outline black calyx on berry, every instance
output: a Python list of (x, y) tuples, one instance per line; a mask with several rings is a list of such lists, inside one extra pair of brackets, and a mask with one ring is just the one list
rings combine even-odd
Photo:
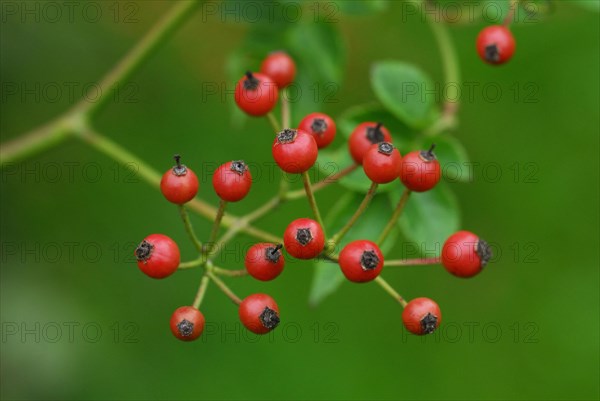
[(244, 84), (244, 89), (249, 90), (253, 90), (257, 89), (260, 83), (260, 81), (253, 75), (251, 71), (247, 71), (245, 75), (246, 75), (246, 79), (244, 81), (243, 86)]
[(283, 244), (279, 244), (274, 247), (267, 247), (265, 250), (265, 258), (270, 262), (274, 263), (278, 263), (279, 260), (281, 256), (281, 250), (283, 246)]
[(328, 127), (326, 122), (325, 119), (321, 118), (315, 118), (311, 124), (311, 128), (312, 132), (319, 134), (322, 134), (326, 131)]
[(366, 135), (368, 140), (373, 144), (376, 144), (384, 141), (384, 136), (382, 132), (381, 131), (381, 127), (384, 125), (381, 123), (379, 121), (375, 127), (369, 127), (368, 126)]
[(391, 143), (387, 142), (380, 142), (378, 146), (378, 152), (388, 156), (391, 155), (394, 149), (394, 147)]
[(246, 164), (243, 160), (238, 160), (236, 161), (232, 161), (231, 165), (230, 170), (240, 175), (244, 175), (244, 173), (248, 170), (248, 166)]
[(266, 328), (270, 330), (275, 328), (280, 324), (280, 319), (276, 311), (267, 307), (266, 306), (261, 314), (260, 313), (259, 319), (262, 325)]
[(173, 157), (176, 163), (172, 170), (175, 175), (178, 176), (182, 176), (187, 174), (187, 167), (180, 162), (181, 156), (177, 154)]
[(177, 324), (177, 329), (181, 336), (186, 337), (192, 335), (194, 327), (194, 324), (186, 319), (183, 319), (182, 321)]
[(496, 63), (500, 61), (500, 55), (498, 47), (496, 44), (492, 44), (485, 47), (485, 59), (489, 62)]
[(436, 328), (437, 324), (437, 320), (438, 320), (436, 316), (430, 313), (426, 313), (428, 314), (420, 320), (420, 323), (423, 333), (428, 334), (430, 334), (434, 332)]
[(484, 240), (480, 238), (477, 242), (476, 247), (476, 252), (480, 259), (482, 268), (483, 267), (485, 267), (491, 258), (492, 258), (493, 254), (492, 250), (487, 241)]
[(277, 142), (281, 144), (291, 143), (294, 142), (298, 134), (298, 130), (286, 128), (281, 131), (277, 134)]
[(299, 230), (298, 228), (296, 235), (296, 239), (300, 244), (304, 246), (308, 244), (313, 239), (312, 234), (309, 228), (300, 228)]
[(430, 162), (436, 160), (436, 157), (433, 151), (436, 146), (436, 144), (432, 144), (429, 150), (423, 150), (419, 152), (419, 156), (422, 160), (426, 162)]
[(138, 246), (135, 251), (135, 254), (138, 261), (146, 262), (151, 256), (153, 251), (154, 247), (151, 243), (145, 240), (143, 240)]
[(380, 263), (380, 259), (379, 258), (374, 251), (364, 251), (362, 255), (361, 256), (361, 265), (362, 269), (366, 271), (375, 269), (379, 264)]

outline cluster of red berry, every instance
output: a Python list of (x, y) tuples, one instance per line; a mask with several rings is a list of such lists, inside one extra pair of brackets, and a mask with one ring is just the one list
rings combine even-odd
[[(261, 281), (273, 280), (282, 273), (285, 263), (282, 247), (292, 258), (311, 259), (321, 256), (337, 261), (345, 277), (351, 282), (362, 283), (377, 279), (384, 266), (384, 256), (378, 244), (366, 239), (353, 241), (344, 246), (339, 255), (335, 255), (334, 248), (340, 237), (327, 241), (323, 228), (318, 221), (308, 218), (298, 218), (288, 225), (283, 236), (283, 244), (257, 243), (248, 250), (245, 256), (246, 273)], [(399, 179), (408, 191), (423, 192), (434, 188), (441, 176), (440, 164), (435, 155), (433, 145), (429, 150), (413, 151), (403, 156), (392, 142), (392, 135), (381, 123), (363, 122), (354, 129), (348, 143), (349, 151), (356, 165), (361, 165), (374, 186)], [(336, 135), (336, 124), (332, 118), (322, 113), (312, 113), (303, 118), (297, 129), (285, 128), (276, 134), (272, 146), (272, 155), (278, 166), (287, 173), (303, 174), (315, 164), (319, 149), (328, 146)], [(270, 112), (276, 105), (280, 90), (292, 82), (295, 75), (295, 63), (286, 53), (277, 52), (268, 56), (262, 65), (260, 74), (249, 72), (236, 84), (235, 101), (242, 110), (251, 115), (262, 116)], [(470, 277), (478, 273), (492, 257), (488, 243), (469, 232), (461, 231), (449, 237), (442, 249), (441, 262), (450, 273), (462, 277)], [(175, 272), (180, 265), (180, 252), (175, 242), (162, 234), (153, 234), (144, 239), (135, 252), (139, 268), (151, 278), (164, 278)], [(258, 293), (239, 301), (239, 317), (244, 326), (254, 333), (263, 334), (275, 328), (280, 322), (279, 309), (275, 301), (268, 295)], [(249, 193), (253, 179), (244, 161), (238, 160), (222, 164), (213, 175), (213, 188), (223, 202), (239, 202)], [(195, 198), (199, 185), (197, 176), (175, 156), (176, 164), (162, 176), (161, 190), (166, 199), (181, 206)], [(405, 307), (402, 316), (405, 327), (416, 335), (432, 333), (441, 323), (441, 313), (437, 304), (429, 298), (416, 298), (407, 303), (400, 297), (401, 304)], [(204, 316), (195, 306), (183, 306), (174, 311), (171, 320), (171, 331), (180, 340), (192, 340), (201, 335), (204, 325)]]

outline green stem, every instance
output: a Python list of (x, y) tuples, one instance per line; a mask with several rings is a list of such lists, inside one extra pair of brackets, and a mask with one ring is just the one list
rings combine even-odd
[(194, 308), (199, 309), (200, 306), (202, 302), (208, 286), (209, 282), (209, 276), (205, 273), (202, 278), (200, 284), (199, 288), (196, 295), (192, 305)]
[(62, 142), (75, 133), (75, 127), (70, 122), (68, 118), (64, 118), (46, 124), (1, 145), (0, 150), (0, 161), (3, 169), (10, 164), (20, 161), (57, 145)]
[(202, 252), (202, 244), (197, 237), (192, 226), (189, 216), (186, 209), (184, 205), (178, 205), (178, 208), (187, 233), (196, 248), (200, 252)]
[(106, 103), (112, 96), (112, 92), (130, 77), (185, 20), (191, 13), (195, 7), (199, 6), (203, 1), (182, 1), (178, 2), (171, 8), (166, 13), (124, 57), (104, 78), (99, 85), (101, 96), (93, 103), (83, 103), (81, 107), (81, 111), (91, 116), (97, 113)]
[[(313, 193), (318, 191), (333, 183), (337, 182), (338, 180), (351, 173), (358, 168), (358, 164), (353, 164), (333, 175), (324, 179), (321, 181), (312, 185), (312, 191)], [(297, 199), (302, 197), (306, 195), (306, 191), (303, 189), (288, 192), (284, 195), (284, 199), (289, 200)]]
[[(244, 228), (254, 221), (257, 220), (277, 207), (281, 203), (281, 199), (277, 196), (276, 196), (252, 212), (239, 218), (239, 223), (229, 228), (227, 232), (217, 241), (217, 247), (213, 247), (209, 255), (212, 256), (222, 251), (228, 242), (233, 238)], [(281, 239), (274, 237), (275, 241), (270, 241), (280, 243)]]
[(212, 270), (215, 274), (220, 275), (231, 277), (238, 277), (245, 276), (248, 274), (247, 270), (243, 269), (235, 270), (225, 269), (214, 266)]
[(279, 133), (281, 131), (281, 127), (279, 124), (279, 123), (276, 118), (272, 112), (269, 112), (267, 115), (268, 120), (272, 127), (275, 132), (275, 133)]
[(342, 229), (332, 237), (330, 242), (330, 246), (335, 246), (347, 233), (355, 223), (358, 219), (365, 211), (376, 193), (378, 187), (378, 183), (372, 182), (371, 186), (368, 191), (363, 200), (353, 215)]
[(181, 262), (178, 267), (178, 269), (188, 269), (197, 267), (201, 266), (205, 263), (205, 259), (202, 254), (200, 257), (194, 260), (186, 262)]
[(227, 202), (223, 200), (220, 200), (218, 209), (216, 214), (211, 232), (207, 246), (205, 250), (206, 253), (210, 253), (214, 247), (221, 224), (225, 211), (227, 204)]
[(378, 245), (382, 246), (384, 242), (396, 224), (402, 212), (407, 201), (410, 196), (411, 192), (409, 189), (405, 189), (391, 217), (389, 221), (385, 227), (377, 241)]
[(426, 265), (441, 264), (441, 258), (436, 257), (434, 258), (419, 258), (413, 259), (393, 260), (385, 261), (383, 265), (387, 267), (396, 266), (409, 266)]
[(161, 175), (149, 165), (133, 154), (108, 138), (95, 132), (94, 130), (89, 129), (79, 136), (84, 142), (115, 160), (127, 166), (132, 166), (135, 170), (136, 176), (147, 182), (156, 188), (160, 188)]
[(211, 249), (207, 256), (213, 259), (224, 250), (228, 242), (231, 240), (241, 231), (242, 227), (241, 225), (235, 225), (237, 226), (230, 227), (220, 239), (216, 243)]
[(301, 174), (302, 176), (304, 187), (309, 203), (314, 215), (316, 220), (319, 224), (325, 233), (325, 228), (312, 188), (308, 171), (306, 171)]
[[(159, 189), (160, 185), (161, 175), (155, 170), (136, 156), (108, 138), (101, 135), (90, 129), (87, 129), (84, 134), (79, 136), (85, 142), (115, 160), (124, 164), (135, 166), (137, 175), (142, 179), (154, 187)], [(238, 230), (249, 235), (268, 242), (282, 242), (281, 238), (252, 226), (248, 224), (245, 220), (239, 217), (230, 215), (223, 217), (222, 222), (223, 226), (240, 228)], [(186, 204), (189, 209), (210, 220), (214, 220), (217, 214), (217, 209), (199, 199), (195, 198)]]
[(214, 283), (220, 288), (222, 292), (230, 298), (235, 304), (240, 305), (242, 301), (228, 286), (209, 269), (206, 274), (207, 274)]
[(334, 245), (330, 243), (326, 245), (326, 249), (319, 255), (319, 258), (321, 258), (337, 263), (339, 262), (339, 254), (335, 253), (333, 249), (334, 249)]
[(504, 20), (503, 21), (503, 26), (508, 27), (506, 28), (510, 27), (510, 26), (513, 21), (516, 10), (518, 8), (519, 4), (519, 0), (510, 0), (509, 5), (509, 10)]
[(380, 276), (377, 276), (374, 281), (378, 284), (390, 295), (400, 303), (403, 308), (406, 307), (407, 303), (403, 297), (396, 291), (394, 289), (391, 285)]
[(259, 219), (265, 215), (271, 212), (281, 204), (281, 200), (277, 195), (269, 200), (264, 204), (247, 215), (240, 217), (246, 220), (249, 224)]
[(461, 81), (459, 63), (456, 50), (445, 23), (438, 23), (427, 17), (428, 22), (438, 46), (442, 61), (442, 65), (444, 73), (445, 86), (448, 90), (446, 94), (446, 104), (453, 104), (452, 112), (454, 113), (458, 110), (459, 88)]
[(440, 53), (444, 75), (444, 85), (446, 98), (444, 102), (442, 116), (430, 127), (424, 131), (424, 135), (433, 136), (437, 135), (445, 130), (453, 128), (456, 124), (456, 114), (459, 108), (459, 103), (461, 79), (459, 61), (455, 47), (448, 31), (446, 23), (436, 21), (430, 18), (427, 14), (422, 12), (429, 5), (427, 0), (411, 0), (422, 13), (428, 24), (431, 30), (438, 47)]
[(22, 160), (58, 145), (73, 135), (82, 134), (86, 131), (88, 117), (96, 113), (112, 96), (112, 92), (117, 89), (120, 84), (128, 79), (184, 20), (191, 10), (200, 4), (200, 1), (184, 1), (176, 4), (124, 57), (105, 77), (99, 85), (101, 94), (94, 103), (87, 103), (84, 98), (77, 103), (74, 108), (52, 121), (21, 135), (17, 138), (0, 146), (0, 162), (3, 168), (7, 164)]

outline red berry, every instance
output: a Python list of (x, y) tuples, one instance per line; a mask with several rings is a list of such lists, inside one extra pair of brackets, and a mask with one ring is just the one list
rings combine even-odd
[(460, 231), (451, 235), (444, 244), (442, 250), (442, 263), (448, 272), (459, 277), (467, 278), (478, 274), (487, 264), (492, 256), (492, 252), (488, 243), (474, 234), (468, 231)]
[(421, 335), (433, 333), (441, 323), (441, 312), (439, 306), (432, 300), (428, 298), (423, 297), (419, 298), (416, 298), (410, 301), (403, 310), (402, 319), (405, 327), (414, 334)]
[(262, 63), (260, 69), (261, 73), (270, 77), (275, 83), (281, 89), (289, 85), (294, 80), (296, 72), (296, 67), (292, 58), (286, 53), (281, 51), (277, 51), (268, 55)]
[(263, 74), (247, 72), (245, 76), (238, 81), (235, 91), (235, 100), (239, 108), (248, 114), (255, 116), (262, 116), (270, 112), (276, 105), (278, 98), (278, 88), (274, 81), (269, 77)]
[(278, 133), (274, 141), (272, 148), (272, 153), (275, 161), (282, 170), (288, 173), (302, 173), (310, 169), (316, 161), (318, 156), (318, 150), (317, 145), (312, 136), (301, 130), (289, 129), (285, 129)]
[(404, 156), (401, 162), (400, 178), (404, 185), (409, 189), (416, 192), (423, 192), (432, 189), (439, 181), (441, 177), (441, 173), (440, 164), (433, 152), (435, 145), (432, 145), (428, 151), (414, 151), (409, 153)]
[(259, 243), (252, 246), (247, 252), (245, 258), (245, 265), (246, 269), (251, 276), (262, 281), (269, 281), (274, 279), (282, 273), (285, 263), (283, 255), (280, 249), (283, 245), (276, 245), (268, 243)]
[(180, 163), (180, 156), (175, 154), (174, 158), (176, 162), (175, 166), (163, 174), (160, 185), (161, 191), (165, 198), (169, 201), (176, 204), (183, 204), (189, 201), (195, 197), (198, 191), (199, 185), (198, 178), (192, 170)]
[(372, 145), (370, 149), (365, 153), (363, 160), (363, 168), (366, 175), (374, 182), (380, 184), (392, 182), (397, 178), (400, 172), (401, 160), (401, 154), (390, 142), (382, 142), (381, 143)]
[(291, 222), (286, 229), (284, 235), (284, 245), (287, 252), (294, 257), (300, 259), (310, 259), (319, 255), (324, 248), (325, 243), (325, 239), (323, 231), (320, 225), (314, 220), (306, 218), (301, 218)]
[(252, 178), (248, 167), (243, 161), (239, 160), (237, 161), (233, 161), (222, 164), (215, 172), (213, 176), (213, 186), (216, 193), (222, 200), (230, 202), (236, 202), (244, 198), (250, 190), (252, 182)]
[(174, 273), (178, 268), (180, 261), (180, 252), (176, 243), (170, 238), (161, 234), (152, 234), (145, 238), (137, 247), (134, 253), (136, 257), (139, 269), (148, 276), (154, 278), (164, 278)]
[(366, 122), (358, 125), (351, 134), (348, 144), (350, 153), (354, 161), (358, 164), (362, 164), (364, 156), (374, 143), (375, 144), (382, 142), (391, 142), (392, 140), (390, 133), (381, 123), (370, 122)]
[(336, 133), (336, 125), (332, 118), (323, 113), (311, 113), (303, 118), (298, 127), (299, 129), (312, 135), (316, 142), (319, 149), (326, 147), (334, 140)]
[(269, 295), (258, 293), (249, 296), (244, 299), (239, 306), (239, 316), (241, 321), (246, 328), (256, 334), (265, 334), (277, 327), (280, 322), (279, 311), (277, 304)]
[(342, 250), (339, 256), (339, 264), (343, 273), (349, 281), (360, 283), (367, 282), (376, 278), (382, 272), (384, 261), (383, 255), (379, 248), (374, 242), (366, 240), (358, 240), (348, 243)]
[(170, 320), (170, 328), (174, 336), (183, 341), (192, 341), (198, 338), (203, 332), (205, 324), (205, 319), (202, 313), (197, 309), (191, 306), (182, 306), (175, 310)]
[(503, 64), (509, 61), (512, 57), (516, 48), (514, 37), (507, 27), (500, 25), (493, 25), (485, 28), (478, 34), (476, 45), (478, 53), (481, 59), (487, 63), (495, 65)]

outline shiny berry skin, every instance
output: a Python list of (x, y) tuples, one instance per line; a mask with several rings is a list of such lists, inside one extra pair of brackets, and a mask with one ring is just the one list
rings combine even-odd
[(247, 72), (245, 76), (240, 79), (237, 84), (235, 90), (235, 100), (240, 109), (246, 113), (253, 116), (263, 116), (270, 112), (276, 105), (278, 98), (278, 88), (274, 81), (269, 77), (263, 74)]
[(362, 164), (364, 156), (373, 144), (377, 144), (381, 142), (391, 142), (392, 140), (390, 133), (381, 123), (370, 122), (366, 122), (358, 125), (351, 134), (348, 144), (350, 153), (354, 161), (358, 164)]
[(476, 43), (476, 47), (480, 58), (486, 63), (494, 65), (500, 65), (506, 63), (512, 58), (516, 46), (514, 38), (511, 32), (507, 27), (500, 25), (493, 25), (485, 28), (478, 35)]
[(274, 279), (282, 273), (285, 263), (281, 248), (283, 245), (276, 245), (268, 243), (259, 243), (252, 246), (247, 252), (245, 256), (245, 266), (248, 273), (253, 277), (262, 281), (269, 281)]
[(269, 295), (258, 293), (249, 296), (244, 299), (239, 306), (239, 316), (242, 323), (247, 329), (256, 334), (265, 334), (276, 328), (280, 322), (279, 311), (277, 304)]
[(270, 77), (275, 83), (281, 89), (289, 85), (294, 80), (296, 73), (296, 67), (294, 61), (287, 53), (281, 51), (277, 51), (268, 55), (262, 63), (260, 69), (261, 73)]
[(299, 124), (298, 128), (312, 135), (316, 142), (319, 149), (324, 148), (330, 144), (334, 140), (336, 133), (336, 125), (332, 118), (323, 113), (311, 113), (304, 117)]
[(318, 150), (316, 142), (312, 136), (303, 131), (294, 129), (285, 129), (278, 133), (272, 146), (272, 152), (274, 160), (283, 171), (294, 174), (298, 173), (302, 173), (310, 169), (316, 161), (318, 156)]
[(176, 162), (175, 166), (164, 173), (161, 180), (160, 187), (163, 196), (169, 201), (176, 204), (183, 204), (189, 201), (195, 197), (198, 191), (199, 183), (197, 176), (191, 169), (180, 163), (180, 156), (175, 154), (174, 158)]
[(359, 240), (348, 243), (342, 250), (339, 256), (339, 264), (343, 274), (350, 281), (358, 283), (362, 283), (371, 281), (377, 277), (383, 269), (384, 259), (383, 255), (379, 248), (374, 242), (366, 240)]
[(403, 323), (407, 330), (417, 335), (431, 334), (439, 327), (442, 318), (440, 309), (436, 302), (428, 298), (422, 297), (413, 299), (407, 304), (402, 313), (402, 317)]
[(285, 250), (292, 256), (298, 259), (311, 259), (319, 255), (324, 248), (325, 243), (325, 239), (323, 231), (320, 225), (314, 220), (306, 218), (301, 218), (291, 222), (286, 229), (284, 233), (284, 242)]
[(138, 266), (141, 271), (148, 276), (157, 279), (164, 278), (174, 273), (178, 268), (180, 261), (180, 252), (176, 243), (170, 238), (161, 234), (153, 234), (146, 237), (136, 248), (134, 254), (136, 257)]
[(440, 164), (433, 152), (434, 144), (429, 150), (415, 151), (408, 153), (402, 158), (400, 172), (400, 179), (405, 186), (409, 189), (416, 192), (423, 192), (434, 188), (441, 178), (441, 171)]
[(379, 184), (389, 183), (397, 179), (400, 173), (401, 159), (401, 154), (390, 142), (382, 142), (381, 143), (372, 145), (370, 149), (365, 153), (363, 160), (363, 168), (365, 173), (369, 178), (372, 181)]
[(252, 183), (252, 177), (247, 165), (241, 160), (240, 160), (223, 163), (215, 172), (212, 179), (214, 190), (221, 199), (228, 202), (237, 202), (244, 198), (250, 190)]
[(205, 319), (202, 313), (197, 309), (191, 306), (182, 306), (175, 310), (170, 320), (170, 328), (174, 336), (183, 341), (192, 341), (198, 338), (203, 332), (205, 324)]
[(466, 231), (460, 231), (451, 235), (446, 241), (443, 246), (441, 259), (443, 264), (447, 271), (456, 276), (466, 278), (474, 276), (480, 272), (487, 264), (492, 256), (492, 251), (488, 243), (473, 233)]

